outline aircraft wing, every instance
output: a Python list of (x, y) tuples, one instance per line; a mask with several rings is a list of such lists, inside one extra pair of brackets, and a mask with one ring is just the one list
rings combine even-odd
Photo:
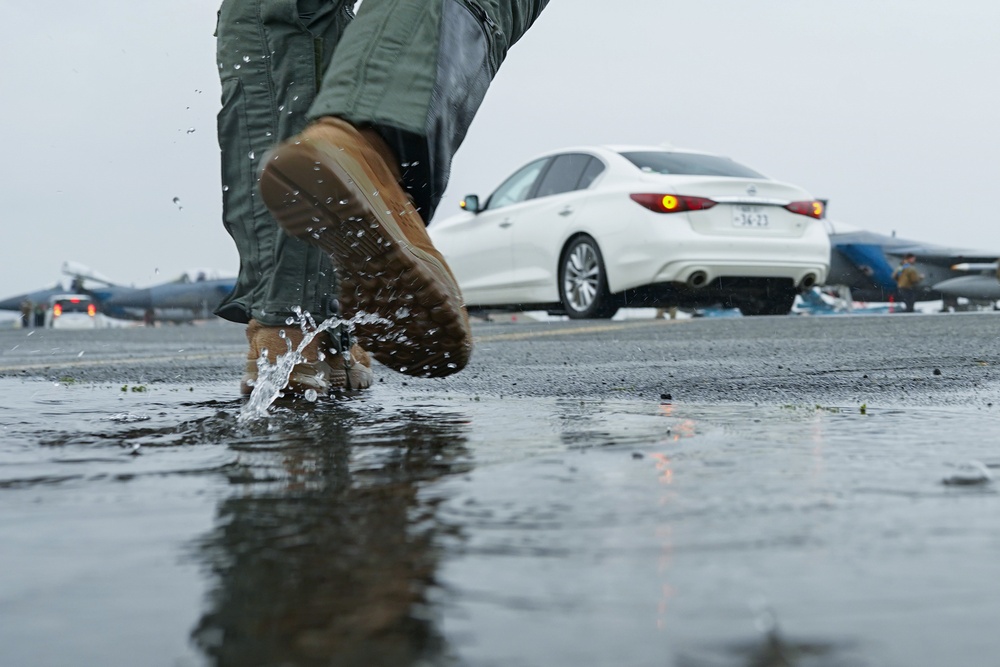
[(24, 302), (29, 302), (33, 304), (46, 304), (50, 296), (65, 293), (67, 289), (57, 286), (53, 288), (38, 290), (9, 297), (0, 301), (0, 310), (20, 311)]

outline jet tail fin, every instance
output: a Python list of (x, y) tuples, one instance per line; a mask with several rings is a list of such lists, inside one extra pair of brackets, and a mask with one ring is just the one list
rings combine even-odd
[(62, 266), (62, 271), (64, 274), (80, 280), (90, 280), (108, 286), (115, 286), (116, 284), (112, 280), (88, 267), (80, 263), (71, 261), (65, 261)]

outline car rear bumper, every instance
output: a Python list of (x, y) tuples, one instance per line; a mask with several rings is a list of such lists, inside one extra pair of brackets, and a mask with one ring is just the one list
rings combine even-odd
[(689, 258), (668, 262), (648, 282), (655, 283), (675, 282), (685, 284), (691, 287), (700, 287), (720, 278), (776, 278), (789, 279), (797, 286), (807, 288), (824, 281), (830, 264), (813, 261), (790, 262), (786, 260), (779, 263), (773, 261), (740, 259), (721, 259), (716, 257), (703, 259)]
[(798, 238), (764, 237), (719, 237), (699, 234), (686, 225), (673, 227), (669, 232), (653, 227), (654, 233), (645, 235), (645, 243), (636, 244), (619, 236), (612, 240), (604, 255), (615, 257), (615, 261), (609, 263), (609, 287), (616, 292), (652, 284), (677, 283), (695, 287), (708, 284), (719, 278), (771, 278), (791, 280), (796, 286), (806, 287), (824, 282), (829, 271), (830, 255), (829, 237), (818, 224)]

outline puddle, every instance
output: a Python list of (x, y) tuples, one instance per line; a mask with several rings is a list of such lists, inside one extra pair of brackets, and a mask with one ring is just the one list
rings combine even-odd
[(535, 399), (419, 394), (383, 387), (338, 401), (275, 403), (266, 418), (241, 421), (245, 403), (218, 385), (122, 387), (1, 380), (0, 385), (0, 527), (6, 536), (0, 582), (0, 638), (5, 664), (73, 664), (604, 665), (856, 665), (983, 664), (999, 649), (992, 626), (1000, 609), (999, 496), (994, 482), (948, 484), (950, 477), (1000, 469), (1000, 416), (989, 409), (882, 410), (875, 406), (778, 406), (661, 404), (606, 400)]

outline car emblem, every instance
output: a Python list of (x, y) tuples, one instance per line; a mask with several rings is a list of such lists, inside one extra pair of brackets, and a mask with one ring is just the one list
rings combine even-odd
[(747, 194), (751, 196), (755, 196), (757, 193), (757, 188), (753, 185), (749, 185), (746, 190)]

